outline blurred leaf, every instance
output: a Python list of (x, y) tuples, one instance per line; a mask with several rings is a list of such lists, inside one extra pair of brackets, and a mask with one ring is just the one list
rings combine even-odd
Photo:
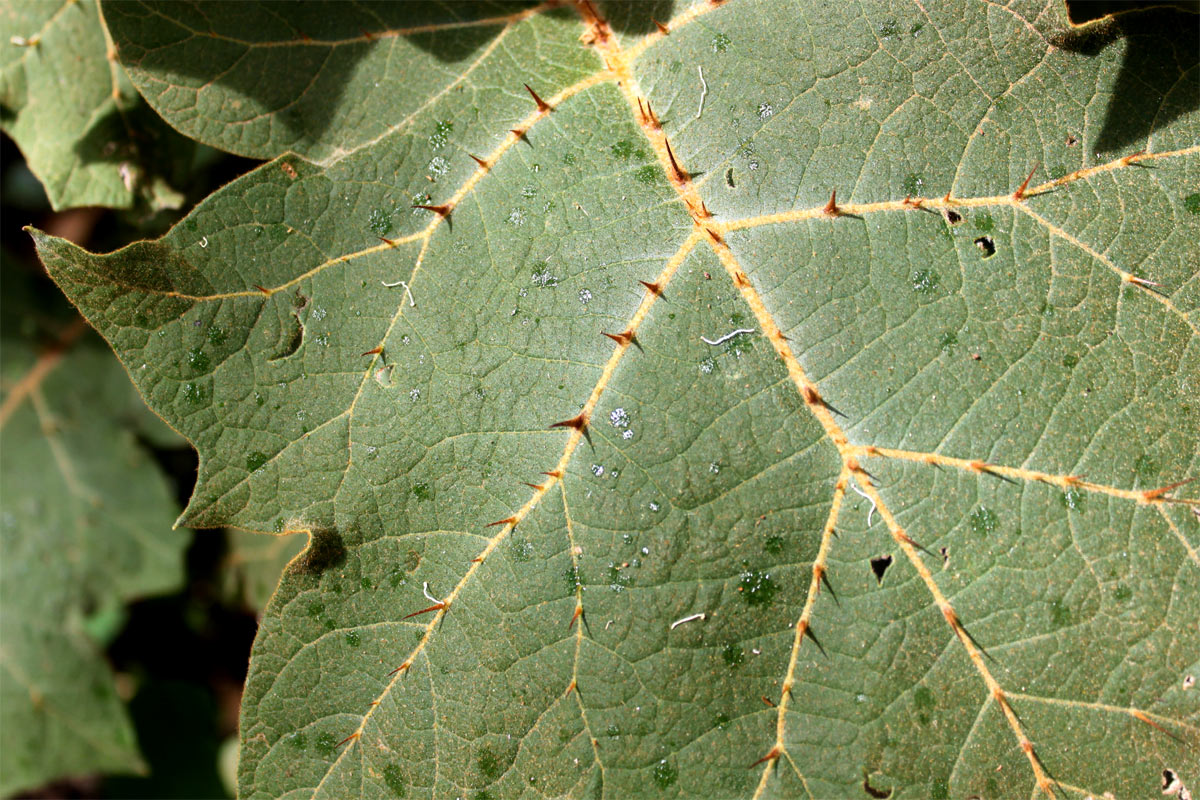
[[(297, 147), (315, 162), (289, 153), (220, 189), (164, 237), (101, 256), (35, 232), (40, 254), (57, 282), (115, 349), (151, 405), (197, 446), (201, 467), (185, 522), (312, 535), (308, 548), (287, 570), (262, 619), (242, 706), (240, 792), (245, 797), (921, 797), (1155, 796), (1167, 767), (1196, 787), (1200, 693), (1185, 680), (1200, 671), (1200, 539), (1196, 483), (1200, 421), (1200, 120), (1185, 109), (1198, 68), (1169, 47), (1174, 30), (1157, 29), (1156, 67), (1175, 80), (1131, 151), (1097, 157), (1101, 111), (1120, 80), (1123, 46), (1076, 53), (1051, 43), (1068, 25), (1062, 3), (789, 4), (743, 0), (653, 13), (641, 3), (602, 5), (620, 26), (596, 22), (589, 2), (486, 24), (455, 5), (420, 36), (356, 5), (340, 16), (309, 5), (120, 5), (123, 56), (168, 116), (195, 105), (195, 126), (232, 148), (239, 124), (260, 155)], [(312, 127), (284, 113), (327, 103)]]
[(0, 127), (17, 142), (31, 170), (41, 179), (53, 209), (88, 205), (129, 208), (142, 202), (155, 209), (178, 207), (183, 198), (174, 188), (186, 174), (193, 143), (173, 132), (142, 102), (120, 66), (109, 60), (106, 34), (94, 0), (64, 0), (58, 3), (41, 0), (3, 0), (0, 4)]
[(305, 547), (308, 537), (303, 534), (264, 536), (260, 533), (231, 528), (228, 532), (229, 542), (228, 555), (221, 571), (225, 594), (234, 602), (260, 613), (265, 609), (285, 569)]
[(171, 530), (174, 508), (165, 479), (125, 423), (133, 392), (120, 365), (79, 319), (52, 308), (44, 288), (42, 296), (5, 263), (2, 323), (0, 494), (0, 629), (0, 795), (70, 774), (139, 771), (143, 766), (128, 718), (97, 642), (111, 637), (123, 617), (120, 604), (181, 585), (182, 555), (191, 535)]

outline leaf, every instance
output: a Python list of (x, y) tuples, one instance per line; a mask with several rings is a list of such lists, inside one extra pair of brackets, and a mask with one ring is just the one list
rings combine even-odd
[(229, 535), (229, 550), (221, 574), (225, 593), (233, 602), (261, 612), (267, 606), (284, 570), (303, 550), (307, 543), (307, 537), (300, 534), (268, 537), (250, 531), (230, 530)]
[(65, 0), (61, 3), (8, 0), (0, 5), (0, 128), (15, 140), (32, 171), (38, 176), (54, 209), (90, 205), (128, 209), (143, 201), (155, 209), (179, 207), (183, 198), (171, 185), (178, 184), (192, 155), (193, 145), (173, 132), (145, 107), (119, 65), (109, 61), (105, 28), (100, 24), (95, 0)]
[(112, 355), (89, 334), (80, 318), (46, 315), (35, 291), (5, 263), (3, 306), (3, 400), (0, 408), (3, 444), (0, 460), (0, 623), (5, 635), (0, 658), (0, 794), (33, 788), (58, 777), (91, 772), (128, 772), (144, 770), (132, 727), (108, 666), (89, 634), (119, 615), (126, 601), (174, 589), (182, 583), (182, 555), (190, 536), (170, 530), (173, 503), (164, 476), (135, 439), (129, 420), (131, 387)]
[[(40, 254), (56, 280), (112, 344), (151, 404), (198, 446), (201, 468), (184, 523), (310, 533), (311, 546), (287, 571), (262, 620), (243, 703), (240, 790), (244, 797), (783, 797), (1150, 796), (1167, 769), (1195, 788), (1200, 696), (1185, 678), (1200, 671), (1197, 490), (1197, 455), (1200, 306), (1193, 244), (1200, 235), (1200, 124), (1190, 111), (1198, 67), (1173, 61), (1174, 17), (1162, 17), (1155, 49), (1174, 78), (1151, 135), (1128, 152), (1098, 158), (1092, 146), (1126, 46), (1120, 41), (1089, 55), (1049, 44), (1068, 25), (1061, 5), (812, 6), (746, 2), (695, 5), (654, 20), (645, 5), (580, 7), (514, 20), (461, 61), (460, 83), (405, 70), (431, 100), (401, 102), (388, 133), (343, 155), (283, 156), (216, 192), (165, 238), (98, 256), (35, 232)], [(365, 104), (383, 69), (361, 67), (344, 88)], [(305, 22), (296, 28), (316, 41), (346, 34)], [(334, 118), (320, 136), (355, 136)]]

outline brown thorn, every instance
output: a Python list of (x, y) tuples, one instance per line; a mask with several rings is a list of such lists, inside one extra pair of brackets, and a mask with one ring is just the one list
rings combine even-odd
[(773, 708), (777, 707), (775, 703), (765, 696), (761, 696), (760, 699), (768, 706)]
[(414, 204), (412, 207), (431, 211), (436, 213), (445, 218), (450, 216), (452, 208), (449, 204), (435, 205)]
[(490, 169), (490, 165), (487, 161), (472, 154), (468, 153), (469, 157), (477, 163), (479, 167), (485, 170)]
[(1121, 161), (1122, 165), (1127, 166), (1136, 162), (1146, 155), (1146, 151), (1143, 149), (1122, 158)]
[[(661, 123), (653, 111), (648, 97), (646, 100), (647, 116), (649, 124), (656, 130), (661, 130)], [(669, 143), (668, 148), (669, 150)]]
[(376, 347), (362, 353), (361, 356), (371, 355), (375, 355), (380, 354), (384, 351), (382, 346), (376, 346)]
[(520, 521), (514, 515), (509, 517), (489, 524), (484, 527), (500, 526), (511, 524), (514, 526)]
[(769, 761), (773, 761), (779, 758), (782, 753), (780, 746), (777, 743), (767, 754), (749, 766), (750, 769), (762, 763)]
[(444, 603), (438, 603), (434, 605), (416, 612), (409, 614), (401, 619), (406, 619), (426, 613), (433, 611), (438, 611), (444, 609), (447, 605)]
[(541, 492), (545, 487), (542, 485), (525, 482), (522, 484)]
[(562, 477), (562, 471), (557, 469), (551, 471), (545, 472), (540, 473), (547, 476), (552, 478), (559, 479)]
[(269, 297), (272, 293), (270, 289), (254, 283), (254, 288), (255, 288), (264, 295)]
[(411, 665), (411, 661), (407, 661), (387, 674), (389, 676), (393, 675), (399, 672), (407, 670)]
[(750, 282), (744, 273), (740, 271), (735, 271), (734, 275), (735, 285), (740, 289), (747, 289), (751, 288)]
[(723, 237), (716, 231), (711, 228), (706, 226), (704, 229), (705, 233), (717, 244), (723, 244)]
[(551, 111), (552, 107), (539, 97), (535, 91), (527, 84), (523, 84), (535, 102), (539, 111), (540, 112), (545, 113)]
[(681, 181), (687, 181), (689, 177), (687, 173), (682, 170), (678, 164), (674, 156), (673, 151), (668, 140), (664, 139), (664, 143), (669, 156), (670, 162), (676, 174), (676, 177)]
[(1134, 718), (1151, 726), (1168, 736), (1182, 743), (1183, 739), (1174, 734), (1150, 718), (1142, 712), (1132, 708), (1130, 712)]
[(381, 241), (387, 244), (392, 247), (396, 247), (397, 245), (396, 241), (389, 239), (385, 237), (376, 237)]
[(587, 426), (587, 417), (581, 413), (572, 418), (552, 424), (550, 428), (561, 427), (568, 427), (582, 432)]
[(577, 681), (574, 679), (572, 679), (565, 693), (565, 694), (569, 695), (571, 692), (577, 688)]
[(632, 333), (628, 330), (619, 334), (613, 334), (601, 331), (601, 334), (614, 341), (619, 345), (624, 346), (628, 345), (634, 338)]
[(360, 28), (360, 31), (364, 37), (368, 41), (372, 41), (374, 38), (373, 34), (364, 29)]
[(1022, 184), (1012, 195), (1013, 200), (1019, 202), (1025, 197), (1025, 192), (1034, 174), (1040, 165), (1036, 163)]
[(641, 97), (637, 97), (637, 99), (639, 110), (639, 117), (644, 121), (648, 121), (644, 108)]
[(1194, 482), (1198, 478), (1191, 478), (1180, 481), (1155, 489), (1143, 492), (1143, 500), (1148, 502), (1162, 499), (1163, 495), (1172, 490), (1181, 486)]
[(471, 559), (470, 563), (482, 563), (484, 559), (481, 557), (478, 557)]
[(836, 188), (831, 193), (830, 199), (823, 209), (823, 213), (828, 216), (835, 217), (841, 215), (841, 211), (836, 202)]
[(660, 34), (665, 35), (663, 36), (669, 35), (670, 32), (667, 26), (652, 18), (652, 20), (657, 28)]
[(701, 207), (703, 214), (704, 218), (711, 218), (712, 214), (707, 208), (706, 203), (702, 199)]
[(335, 749), (350, 741), (357, 740), (361, 736), (361, 732), (355, 732), (350, 735), (335, 745)]
[(919, 209), (922, 207), (923, 201), (921, 197), (914, 198), (910, 195), (907, 195), (902, 202), (902, 205), (909, 208)]
[(961, 626), (956, 613), (952, 607), (948, 605), (941, 608), (941, 611), (948, 624), (957, 629)]
[(823, 646), (813, 632), (811, 628), (808, 624), (807, 620), (804, 620), (801, 625), (802, 629), (801, 633), (811, 639), (824, 657), (828, 658), (828, 655)]
[(657, 282), (648, 282), (639, 280), (638, 282), (646, 288), (650, 293), (656, 297), (662, 295), (662, 290)]
[(579, 619), (583, 612), (583, 607), (577, 605), (573, 615), (568, 626), (569, 629), (573, 628), (574, 623)]

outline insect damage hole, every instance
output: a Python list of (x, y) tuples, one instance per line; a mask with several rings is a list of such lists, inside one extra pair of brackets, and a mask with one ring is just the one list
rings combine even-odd
[(871, 569), (877, 579), (877, 583), (881, 585), (886, 572), (894, 560), (892, 555), (883, 555), (871, 558), (870, 563)]
[(959, 224), (963, 221), (963, 216), (959, 213), (951, 209), (947, 209), (944, 213), (944, 217), (947, 223), (952, 226), (955, 226)]
[(1176, 797), (1180, 800), (1192, 800), (1192, 795), (1188, 787), (1183, 784), (1174, 770), (1169, 768), (1162, 769), (1162, 775), (1161, 794)]
[(974, 244), (978, 247), (982, 254), (982, 258), (986, 259), (991, 257), (995, 254), (996, 248), (992, 236), (984, 235), (974, 239)]

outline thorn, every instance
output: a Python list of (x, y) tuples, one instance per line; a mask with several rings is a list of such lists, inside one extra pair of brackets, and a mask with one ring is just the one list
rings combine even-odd
[(351, 741), (356, 740), (360, 737), (361, 733), (359, 732), (355, 732), (341, 741), (335, 745), (335, 749)]
[(527, 84), (523, 84), (535, 102), (539, 111), (540, 112), (545, 113), (551, 111), (552, 107), (539, 97), (535, 91)]
[(735, 271), (734, 276), (735, 285), (740, 289), (750, 289), (751, 285), (746, 275), (740, 271)]
[(655, 297), (661, 296), (662, 292), (662, 289), (657, 282), (648, 282), (639, 280), (638, 282), (642, 285)]
[(1149, 287), (1160, 287), (1162, 284), (1130, 274), (1125, 274), (1124, 279), (1125, 281)]
[(268, 297), (272, 294), (271, 290), (257, 284), (254, 284), (254, 288), (255, 288), (263, 294)]
[(501, 526), (511, 524), (514, 526), (520, 521), (514, 516), (509, 517), (489, 524), (484, 527)]
[(1130, 712), (1134, 718), (1151, 726), (1175, 740), (1182, 742), (1183, 740), (1150, 718), (1138, 709), (1131, 709)]
[(717, 244), (723, 244), (723, 239), (720, 234), (711, 228), (706, 226), (704, 229), (705, 233)]
[(574, 679), (572, 679), (565, 693), (567, 695), (577, 688), (577, 681)]
[(573, 615), (568, 626), (569, 629), (573, 628), (574, 623), (579, 619), (583, 612), (583, 609), (581, 605), (577, 605)]
[(652, 20), (657, 28), (660, 34), (665, 35), (663, 36), (669, 35), (670, 32), (667, 26), (663, 24), (652, 18)]
[(804, 635), (811, 639), (818, 648), (822, 655), (828, 658), (828, 654), (810, 627), (807, 620), (803, 620), (799, 624), (802, 628), (802, 635)]
[(438, 611), (446, 608), (446, 604), (444, 603), (439, 603), (418, 611), (409, 614), (401, 619), (406, 619), (426, 613), (433, 611)]
[(1063, 482), (1069, 485), (1077, 485), (1083, 482), (1083, 476), (1068, 475), (1063, 478)]
[(648, 97), (646, 100), (647, 118), (651, 127), (657, 130), (661, 130), (661, 123), (653, 111)]
[(701, 207), (703, 214), (704, 218), (712, 218), (712, 213), (707, 209), (706, 202), (702, 200)]
[(1019, 188), (1013, 193), (1012, 197), (1014, 201), (1019, 202), (1024, 198), (1027, 187), (1040, 164), (1035, 164), (1033, 168)]
[(417, 208), (431, 211), (436, 213), (445, 218), (449, 217), (451, 212), (452, 208), (449, 204), (435, 205), (414, 204), (411, 208)]
[(555, 423), (550, 426), (551, 428), (560, 427), (566, 427), (581, 431), (585, 430), (587, 426), (587, 420), (585, 414), (581, 413), (570, 419)]
[(836, 202), (836, 188), (831, 193), (830, 199), (823, 209), (823, 213), (827, 215), (827, 216), (836, 217), (841, 215), (841, 211)]
[(632, 333), (628, 330), (619, 334), (613, 334), (601, 331), (601, 334), (609, 338), (621, 346), (626, 346), (635, 339)]
[(952, 607), (948, 605), (941, 608), (942, 613), (948, 624), (957, 629), (961, 626), (956, 613)]
[(471, 559), (470, 563), (482, 563), (484, 559), (481, 557), (478, 557)]
[(411, 661), (406, 661), (398, 667), (388, 673), (388, 677), (399, 672), (407, 670), (411, 665)]
[(468, 153), (469, 157), (477, 163), (479, 167), (485, 170), (491, 169), (489, 163), (483, 159)]
[(1135, 152), (1124, 157), (1121, 160), (1122, 165), (1127, 166), (1136, 162), (1146, 155), (1146, 151), (1144, 149)]
[(775, 703), (765, 696), (761, 696), (760, 699), (768, 706), (773, 708), (777, 707)]
[(639, 117), (644, 121), (648, 121), (644, 107), (642, 102), (642, 98), (639, 96), (637, 99), (639, 111)]
[(920, 209), (923, 205), (923, 201), (921, 197), (914, 198), (910, 195), (907, 195), (902, 202), (903, 206), (916, 209)]
[(828, 576), (823, 568), (820, 575), (820, 579), (829, 591), (831, 596), (836, 604), (841, 605), (833, 588)]
[(551, 471), (545, 472), (540, 473), (547, 476), (556, 479), (560, 479), (562, 476), (562, 471), (557, 469)]
[(528, 142), (526, 134), (526, 130), (522, 129), (510, 129), (510, 133), (514, 134), (518, 140), (523, 140)]
[(752, 764), (751, 764), (749, 768), (753, 768), (759, 764), (769, 761), (773, 761), (779, 758), (782, 753), (780, 746), (777, 743), (767, 754)]
[(396, 241), (389, 239), (385, 237), (376, 237), (381, 241), (387, 244), (392, 247), (396, 247), (397, 245)]
[(383, 352), (383, 346), (376, 346), (376, 347), (362, 353), (361, 356), (372, 355), (377, 355)]
[(360, 28), (360, 32), (367, 41), (374, 41), (374, 35), (362, 28)]
[(673, 151), (668, 140), (664, 139), (664, 143), (669, 156), (670, 163), (675, 172), (677, 177), (680, 181), (684, 181), (688, 180), (688, 175), (679, 166), (674, 156)]
[(536, 484), (525, 482), (522, 484), (541, 492), (545, 487), (540, 484)]
[(1032, 755), (1034, 747), (1031, 741), (1025, 738), (1022, 738), (1019, 744), (1022, 751), (1028, 755)]
[(1143, 500), (1149, 502), (1163, 499), (1163, 495), (1172, 490), (1181, 486), (1194, 482), (1198, 478), (1191, 478), (1180, 481), (1155, 489), (1143, 492)]

